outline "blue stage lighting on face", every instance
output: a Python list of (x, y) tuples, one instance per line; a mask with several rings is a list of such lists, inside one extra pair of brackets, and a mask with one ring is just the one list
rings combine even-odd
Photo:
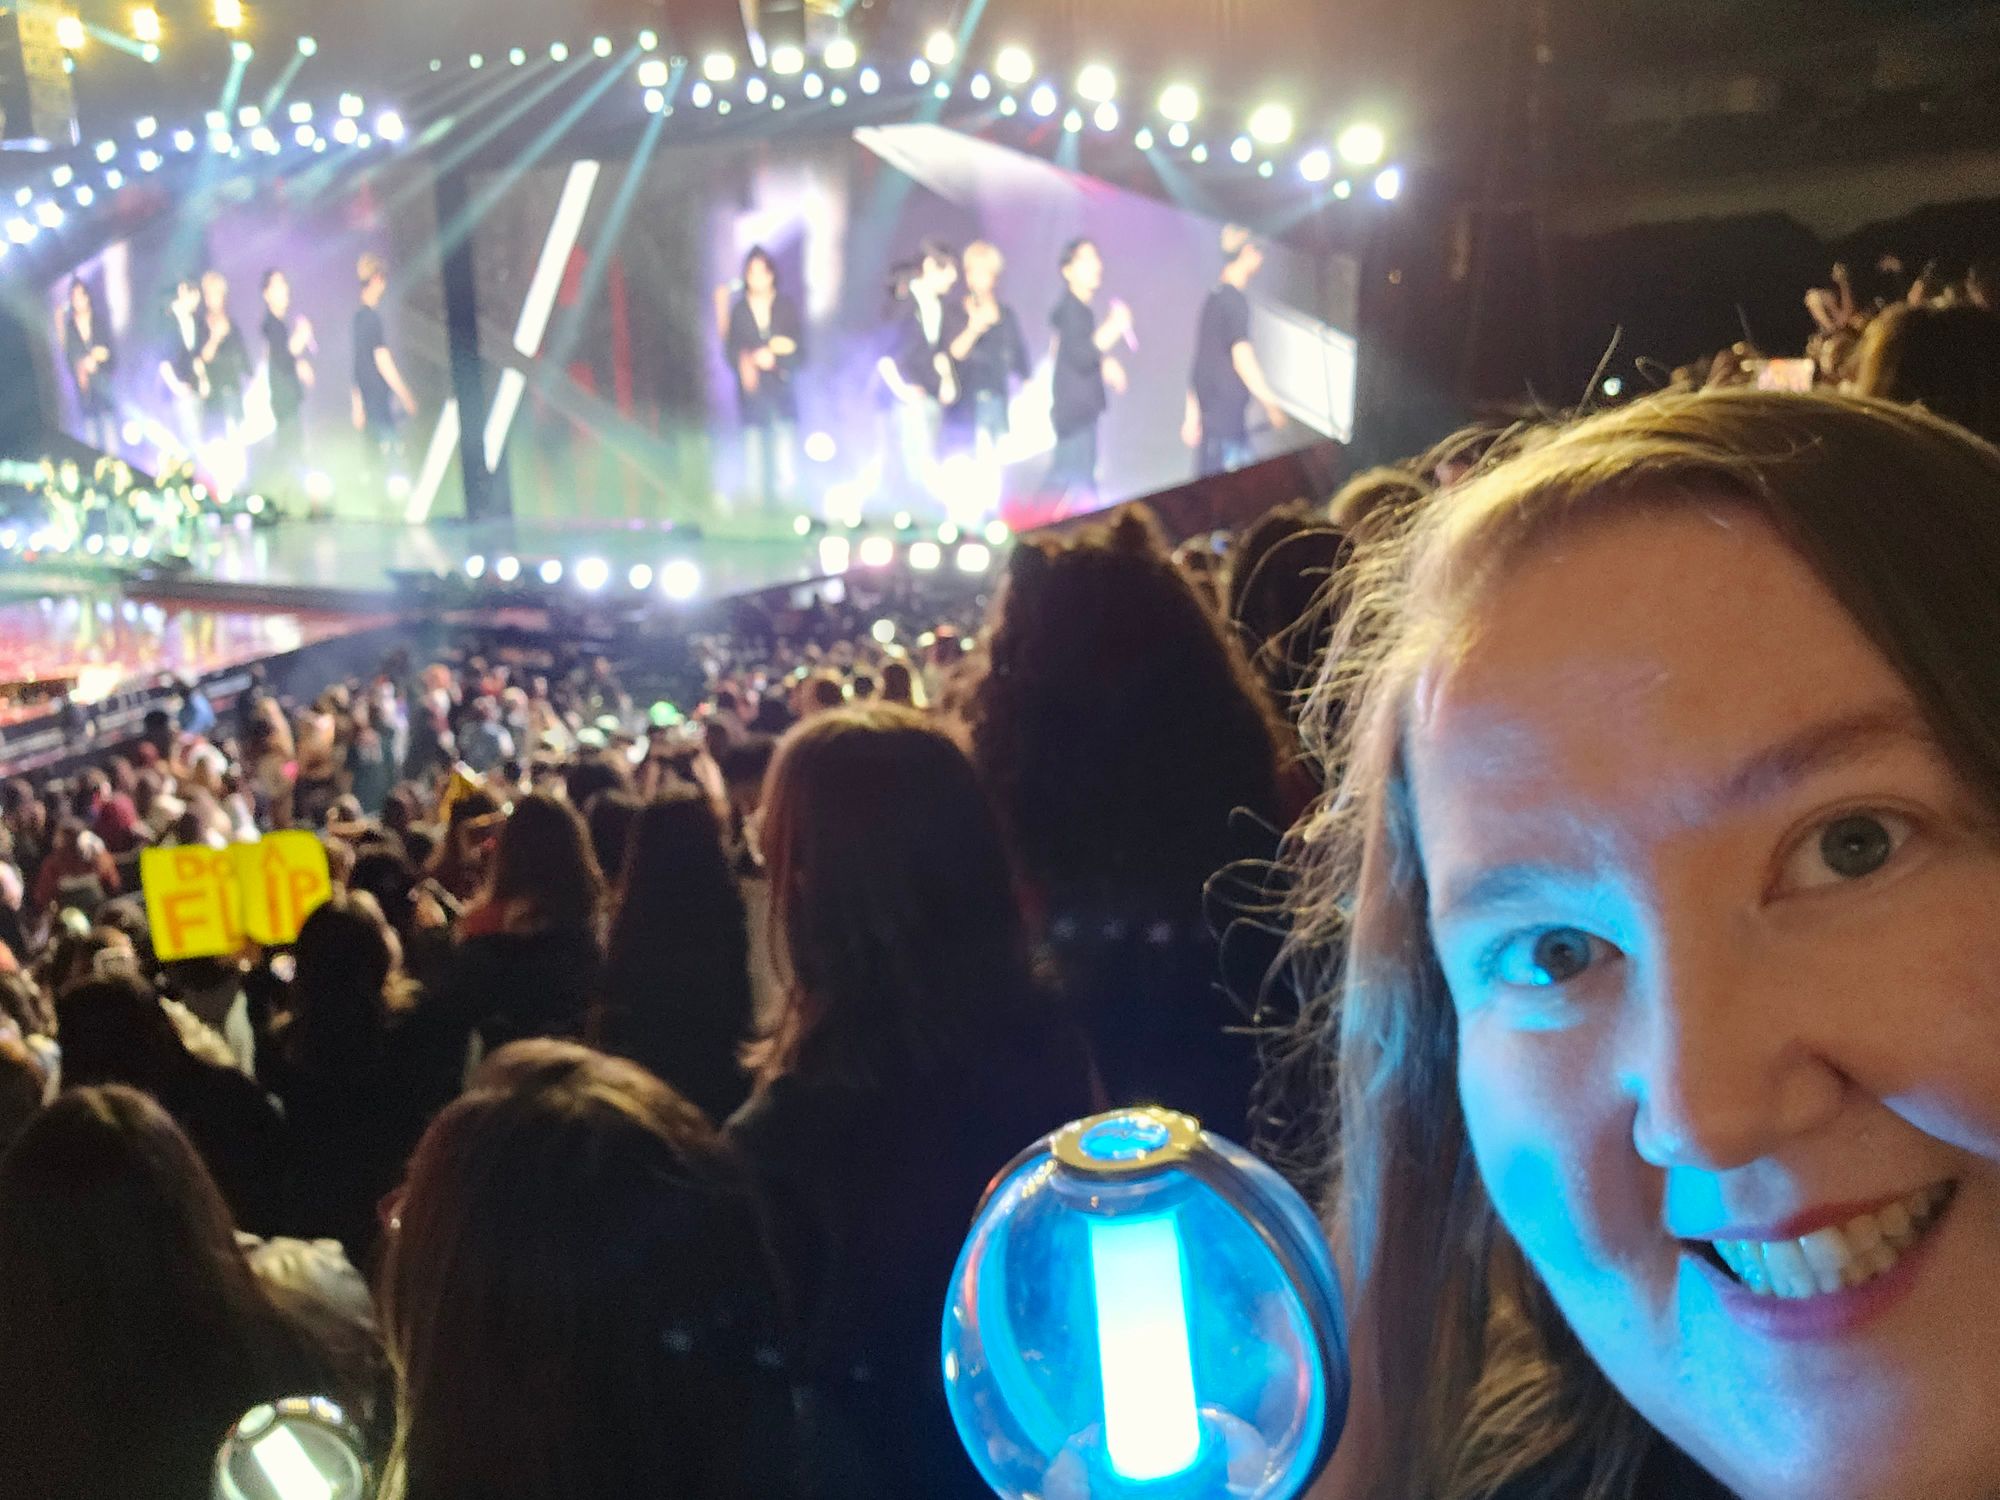
[(978, 1213), (951, 1285), (941, 1352), (947, 1398), (966, 1449), (992, 1489), (1010, 1500), (1056, 1494), (1155, 1500), (1290, 1500), (1305, 1493), (1330, 1457), (1346, 1420), (1348, 1376), (1340, 1293), (1329, 1253), (1311, 1211), (1272, 1169), (1178, 1113), (1146, 1106), (1080, 1121), (1039, 1142), (1004, 1171)]

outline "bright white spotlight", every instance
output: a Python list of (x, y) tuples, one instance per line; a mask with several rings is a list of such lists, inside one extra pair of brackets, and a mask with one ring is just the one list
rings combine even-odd
[(762, 104), (769, 96), (769, 88), (761, 77), (753, 76), (747, 81), (745, 88), (745, 99), (752, 106)]
[(551, 44), (549, 54), (551, 60), (558, 63), (566, 61), (569, 55), (569, 49), (565, 43), (558, 41)]
[(1253, 112), (1248, 123), (1250, 134), (1259, 142), (1268, 146), (1280, 146), (1291, 140), (1295, 127), (1295, 117), (1289, 107), (1279, 103), (1267, 103)]
[(1018, 46), (1007, 46), (1000, 51), (995, 61), (994, 72), (1003, 82), (1016, 87), (1024, 85), (1033, 77), (1035, 69), (1033, 58), (1025, 48)]
[(541, 564), (538, 570), (538, 576), (544, 584), (553, 585), (559, 582), (563, 575), (563, 564), (557, 559), (548, 559)]
[(56, 20), (56, 35), (58, 44), (64, 51), (73, 52), (82, 50), (87, 43), (88, 35), (85, 26), (78, 16), (71, 14), (62, 14)]
[(1604, 395), (1608, 398), (1614, 399), (1622, 395), (1625, 386), (1621, 376), (1608, 376), (1603, 380), (1601, 388)]
[(150, 173), (157, 170), (162, 165), (162, 158), (156, 151), (146, 150), (139, 153), (138, 162), (142, 171)]
[(50, 201), (41, 203), (36, 209), (36, 217), (41, 226), (48, 229), (54, 229), (60, 227), (64, 221), (64, 214), (61, 207)]
[(689, 95), (691, 104), (698, 109), (704, 109), (714, 102), (714, 90), (706, 81), (700, 81), (693, 86)]
[(94, 201), (94, 190), (87, 184), (81, 184), (76, 187), (74, 198), (79, 207), (89, 207)]
[(231, 50), (232, 61), (246, 63), (252, 60), (254, 56), (254, 48), (250, 42), (239, 40), (231, 44)]
[(135, 122), (134, 131), (139, 140), (149, 140), (157, 134), (158, 128), (158, 121), (153, 116), (145, 116)]
[(985, 73), (976, 73), (969, 83), (969, 90), (974, 100), (983, 101), (989, 98), (992, 92), (992, 83)]
[(260, 126), (251, 134), (251, 144), (253, 149), (263, 154), (273, 154), (279, 149), (277, 139), (269, 127)]
[(1403, 188), (1403, 175), (1400, 168), (1390, 167), (1378, 174), (1375, 180), (1374, 189), (1377, 197), (1385, 201), (1392, 201), (1398, 198)]
[(115, 190), (122, 188), (125, 181), (123, 174), (115, 168), (105, 172), (105, 183), (108, 188)]
[(485, 558), (481, 555), (476, 554), (467, 558), (464, 564), (464, 572), (467, 579), (476, 581), (482, 578), (486, 571), (487, 563)]
[(51, 174), (51, 182), (54, 187), (60, 189), (68, 186), (74, 179), (73, 169), (66, 164), (61, 164), (54, 168)]
[(609, 37), (600, 35), (593, 38), (592, 45), (593, 55), (599, 58), (607, 58), (611, 56), (614, 50), (613, 45)]
[(894, 560), (895, 548), (892, 539), (882, 536), (870, 536), (863, 539), (856, 550), (855, 557), (861, 566), (869, 568), (880, 568), (889, 566)]
[(942, 550), (936, 542), (920, 541), (911, 544), (907, 552), (908, 565), (913, 571), (932, 572), (940, 568), (942, 564)]
[(1106, 102), (1098, 105), (1093, 115), (1093, 122), (1100, 131), (1108, 133), (1116, 130), (1120, 122), (1120, 113), (1115, 103)]
[(508, 60), (510, 64), (516, 67), (524, 66), (526, 61), (526, 53), (524, 48), (516, 47), (511, 49), (508, 54)]
[(871, 636), (877, 643), (885, 646), (891, 644), (895, 639), (897, 631), (893, 621), (885, 617), (875, 621), (871, 628)]
[(309, 102), (301, 100), (293, 102), (289, 108), (288, 116), (292, 123), (297, 124), (309, 123), (313, 117), (313, 109)]
[(1323, 149), (1315, 149), (1306, 153), (1299, 161), (1298, 170), (1302, 179), (1309, 183), (1316, 184), (1325, 182), (1332, 175), (1333, 163), (1331, 154)]
[(950, 99), (952, 90), (949, 83), (940, 80), (934, 87), (932, 91), (935, 98), (941, 101)]
[(575, 580), (583, 590), (594, 592), (603, 588), (609, 580), (610, 572), (608, 563), (603, 558), (587, 557), (578, 562), (575, 569)]
[(858, 47), (850, 36), (840, 34), (828, 42), (823, 54), (824, 65), (831, 70), (843, 71), (853, 68), (858, 61)]
[[(252, 129), (262, 122), (262, 111), (257, 105), (246, 105), (239, 109), (237, 116), (238, 127), (242, 129)], [(110, 159), (100, 154), (101, 161)]]
[(1118, 82), (1115, 72), (1106, 64), (1094, 63), (1085, 66), (1078, 74), (1075, 87), (1078, 95), (1086, 101), (1094, 103), (1106, 103), (1115, 99), (1118, 91)]
[(665, 107), (665, 93), (658, 89), (647, 89), (642, 96), (643, 106), (648, 113), (655, 114), (661, 114)]
[(669, 561), (661, 568), (659, 577), (661, 590), (668, 598), (679, 601), (691, 600), (698, 595), (702, 586), (702, 577), (699, 567), (691, 560), (683, 558)]
[(732, 112), (733, 106), (730, 100), (725, 98), (717, 101), (716, 106), (717, 115), (726, 116)]
[(1002, 97), (999, 106), (999, 112), (1002, 116), (1011, 118), (1018, 113), (1018, 103), (1014, 96), (1010, 94)]
[(154, 6), (149, 4), (136, 7), (131, 16), (131, 27), (134, 38), (145, 43), (157, 43), (162, 37), (162, 28), (159, 13)]
[(873, 67), (863, 68), (859, 76), (859, 85), (863, 93), (871, 96), (877, 93), (882, 85), (879, 73)]
[(703, 75), (712, 83), (725, 83), (734, 79), (737, 72), (737, 62), (734, 56), (726, 52), (718, 51), (709, 54), (704, 58), (702, 66)]
[(933, 75), (930, 64), (920, 57), (912, 62), (909, 74), (912, 84), (921, 87), (929, 83)]
[(781, 76), (792, 76), (803, 72), (805, 64), (805, 54), (802, 48), (795, 44), (787, 43), (778, 46), (771, 52), (771, 67), (773, 72)]
[(991, 546), (996, 547), (1004, 546), (1009, 540), (1012, 534), (1005, 522), (996, 519), (988, 523), (983, 529), (984, 540)]
[(1352, 184), (1350, 180), (1343, 178), (1335, 183), (1332, 190), (1335, 198), (1341, 200), (1349, 199), (1352, 194)]
[(824, 81), (818, 73), (810, 73), (805, 75), (802, 84), (802, 90), (806, 98), (815, 100), (819, 99), (825, 91)]
[(297, 50), (300, 56), (310, 58), (316, 55), (318, 48), (317, 40), (310, 36), (301, 36), (297, 43)]
[(385, 111), (377, 117), (375, 133), (385, 141), (393, 143), (403, 140), (406, 133), (406, 128), (399, 114), (392, 111)]
[(852, 550), (848, 539), (843, 536), (828, 535), (821, 538), (817, 549), (820, 568), (824, 574), (835, 575), (846, 573), (850, 563)]
[(803, 513), (794, 518), (793, 527), (794, 534), (802, 538), (809, 535), (812, 529), (812, 522), (810, 517)]
[(984, 573), (990, 568), (992, 561), (991, 549), (983, 543), (969, 542), (959, 547), (956, 554), (956, 566), (960, 572), (970, 574)]
[(1352, 166), (1361, 167), (1373, 166), (1380, 162), (1386, 153), (1386, 136), (1381, 128), (1369, 122), (1359, 122), (1349, 126), (1342, 131), (1336, 141), (1336, 148), (1342, 160)]
[(630, 568), (627, 579), (629, 586), (636, 591), (643, 591), (651, 587), (654, 577), (654, 570), (649, 564), (639, 563)]
[(359, 128), (353, 120), (343, 117), (335, 122), (332, 132), (334, 140), (342, 145), (355, 145), (360, 137)]
[(1235, 161), (1241, 164), (1247, 164), (1252, 160), (1254, 153), (1254, 145), (1249, 136), (1240, 136), (1232, 142), (1230, 154)]
[(503, 555), (495, 563), (494, 572), (497, 579), (503, 583), (511, 583), (518, 579), (521, 569), (521, 565), (518, 559), (510, 555)]
[(338, 103), (338, 111), (341, 116), (352, 119), (358, 119), (365, 111), (365, 103), (359, 95), (350, 92), (341, 94)]
[(958, 56), (958, 44), (953, 35), (947, 31), (939, 30), (930, 35), (925, 44), (924, 55), (931, 64), (941, 68), (950, 66)]
[(469, 55), (468, 62), (469, 68), (475, 71), (483, 69), (485, 60), (482, 53), (475, 52)]
[(1201, 98), (1199, 92), (1193, 85), (1185, 83), (1175, 83), (1162, 90), (1158, 103), (1160, 115), (1170, 122), (1185, 125), (1191, 124), (1198, 119), (1201, 111)]
[(1153, 150), (1155, 145), (1155, 138), (1151, 129), (1147, 127), (1142, 127), (1134, 134), (1134, 147), (1143, 152), (1149, 152)]
[[(115, 142), (107, 140), (99, 143), (95, 148), (96, 159), (101, 163), (108, 163), (115, 159), (117, 151)], [(258, 122), (255, 117), (257, 111), (253, 109), (247, 112), (254, 117), (244, 121), (245, 129)]]
[(649, 28), (640, 32), (638, 40), (641, 50), (648, 52), (655, 51), (659, 44), (659, 39), (656, 31)]
[(815, 431), (807, 437), (804, 443), (804, 451), (807, 458), (815, 463), (832, 463), (837, 456), (837, 446), (835, 440), (829, 433), (822, 431)]
[(1176, 122), (1169, 128), (1168, 135), (1169, 143), (1176, 149), (1185, 149), (1191, 141), (1191, 131), (1186, 123)]
[(1046, 118), (1054, 114), (1060, 103), (1059, 96), (1053, 87), (1045, 83), (1036, 88), (1030, 98), (1030, 106), (1038, 116)]
[(1066, 132), (1073, 135), (1081, 132), (1084, 122), (1081, 112), (1076, 109), (1071, 109), (1066, 114), (1063, 120), (1063, 127)]

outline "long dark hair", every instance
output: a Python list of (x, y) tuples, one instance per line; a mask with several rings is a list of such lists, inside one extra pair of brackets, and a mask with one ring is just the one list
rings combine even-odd
[(403, 1393), (390, 1492), (405, 1500), (520, 1500), (625, 1495), (667, 1500), (785, 1494), (770, 1473), (786, 1450), (785, 1422), (765, 1402), (775, 1296), (761, 1213), (742, 1170), (693, 1107), (635, 1064), (545, 1039), (503, 1048), (426, 1133), (411, 1162), (400, 1225), (380, 1281), (383, 1318)]
[(595, 928), (604, 907), (605, 881), (592, 849), (584, 822), (569, 803), (538, 792), (517, 802), (500, 835), (483, 899), (504, 909), (517, 905), (527, 909), (531, 926), (560, 931)]
[(631, 834), (610, 935), (600, 1004), (592, 1011), (590, 1036), (597, 1045), (637, 1061), (687, 1095), (714, 1120), (724, 1117), (744, 1095), (736, 1055), (753, 1030), (748, 928), (743, 902), (725, 851), (722, 827), (705, 793), (678, 784), (659, 793), (639, 812)]
[(394, 1012), (402, 1005), (399, 946), (375, 900), (363, 892), (337, 891), (304, 920), (294, 949), (293, 1020), (285, 1038), (294, 1062), (308, 1068), (343, 1068), (361, 1065), (376, 1055)]
[(761, 842), (771, 881), (773, 943), (787, 983), (783, 1015), (754, 1055), (762, 1079), (798, 1072), (822, 1080), (874, 1084), (918, 1070), (974, 1062), (987, 1042), (1032, 1016), (1039, 1004), (1024, 926), (998, 825), (966, 754), (949, 735), (909, 708), (878, 704), (826, 712), (794, 729), (782, 742), (768, 777)]
[(0, 1162), (0, 1443), (9, 1496), (204, 1495), (216, 1448), (230, 1426), (253, 1404), (282, 1395), (319, 1394), (348, 1399), (331, 1360), (261, 1284), (237, 1246), (229, 1211), (192, 1145), (160, 1107), (136, 1089), (114, 1086), (73, 1088), (38, 1115)]
[(1027, 541), (1017, 547), (991, 621), (988, 670), (975, 691), (970, 711), (973, 758), (998, 807), (1022, 870), (1052, 914), (1195, 923), (1207, 879), (1244, 851), (1233, 840), (1232, 821), (1239, 808), (1275, 825), (1280, 811), (1278, 731), (1262, 690), (1221, 625), (1174, 564), (1149, 514), (1129, 507), (1109, 525), (1088, 531), (1071, 544)]

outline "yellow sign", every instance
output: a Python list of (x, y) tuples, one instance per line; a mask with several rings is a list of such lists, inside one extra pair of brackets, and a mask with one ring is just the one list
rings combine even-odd
[(277, 946), (294, 941), (307, 915), (330, 897), (332, 886), (325, 848), (314, 835), (299, 830), (274, 833), (257, 842), (233, 845), (221, 850), (198, 847), (147, 848), (141, 856), (141, 876), (155, 952), (162, 961), (232, 954), (249, 942)]

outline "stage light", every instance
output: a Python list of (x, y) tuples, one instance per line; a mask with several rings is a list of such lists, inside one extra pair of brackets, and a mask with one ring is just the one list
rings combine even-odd
[(704, 58), (702, 68), (704, 77), (713, 83), (725, 83), (733, 80), (737, 72), (737, 62), (733, 55), (726, 52), (717, 51), (709, 54)]
[(793, 76), (802, 72), (805, 64), (805, 55), (803, 49), (795, 44), (786, 43), (780, 45), (771, 52), (770, 61), (771, 71), (780, 76)]
[(484, 59), (483, 54), (475, 52), (468, 57), (468, 64), (469, 68), (476, 71), (482, 69), (484, 65)]
[(94, 190), (87, 184), (81, 184), (76, 187), (74, 198), (79, 207), (89, 207), (94, 201)]
[(60, 206), (52, 202), (44, 202), (36, 207), (36, 219), (42, 227), (48, 229), (57, 229), (63, 224), (65, 217)]
[(822, 96), (825, 87), (822, 79), (816, 72), (804, 76), (802, 87), (805, 97), (816, 100)]
[(716, 111), (719, 115), (726, 116), (732, 112), (733, 106), (731, 102), (727, 99), (720, 99), (716, 105)]
[(303, 36), (298, 39), (297, 50), (300, 56), (310, 58), (316, 55), (318, 48), (317, 40), (311, 36)]
[(920, 541), (911, 544), (907, 552), (907, 560), (910, 568), (914, 571), (929, 572), (935, 571), (942, 566), (942, 550), (936, 542)]
[(651, 58), (640, 63), (637, 71), (638, 83), (645, 88), (663, 89), (668, 86), (671, 78), (670, 64), (665, 59)]
[(173, 136), (173, 143), (177, 151), (184, 153), (192, 151), (196, 143), (196, 139), (192, 131), (185, 129), (178, 129)]
[(940, 542), (946, 545), (954, 544), (960, 539), (960, 529), (949, 521), (939, 527), (937, 535)]
[[(262, 122), (262, 112), (256, 105), (246, 105), (238, 111), (238, 123), (239, 127), (246, 130), (254, 128)], [(110, 158), (101, 154), (99, 159), (106, 160)]]
[(476, 554), (467, 558), (464, 564), (464, 573), (468, 579), (476, 581), (483, 577), (487, 566), (486, 559), (481, 555)]
[(658, 89), (648, 89), (643, 93), (642, 102), (646, 112), (653, 114), (661, 114), (665, 108), (665, 95), (663, 91)]
[(575, 569), (575, 580), (579, 587), (591, 593), (600, 590), (608, 583), (610, 570), (607, 562), (603, 558), (589, 557), (578, 562)]
[(1056, 90), (1051, 86), (1045, 83), (1036, 88), (1030, 98), (1030, 106), (1038, 116), (1046, 118), (1054, 114), (1060, 103)]
[(1240, 164), (1247, 164), (1252, 160), (1254, 153), (1254, 144), (1248, 136), (1239, 136), (1232, 142), (1230, 153), (1233, 159)]
[(1332, 174), (1333, 164), (1331, 154), (1323, 149), (1315, 149), (1303, 155), (1298, 165), (1299, 174), (1304, 181), (1314, 184), (1325, 182)]
[(861, 566), (869, 568), (887, 567), (894, 561), (895, 547), (892, 539), (882, 536), (869, 536), (861, 541), (855, 553), (856, 558)]
[(1190, 153), (1190, 161), (1197, 165), (1206, 164), (1209, 158), (1209, 150), (1205, 143), (1196, 143)]
[(524, 66), (526, 61), (526, 54), (525, 49), (519, 47), (511, 48), (508, 54), (508, 59), (511, 65), (518, 67)]
[(82, 50), (87, 43), (88, 34), (80, 18), (73, 14), (66, 13), (59, 16), (56, 23), (56, 35), (59, 46), (66, 51), (73, 52)]
[(161, 55), (159, 45), (148, 41), (140, 48), (140, 57), (149, 64), (157, 64)]
[(1349, 126), (1341, 132), (1336, 142), (1336, 148), (1342, 160), (1352, 166), (1361, 167), (1373, 166), (1381, 161), (1386, 152), (1386, 135), (1380, 127), (1366, 122), (1360, 122)]
[(513, 556), (503, 555), (495, 561), (494, 573), (497, 580), (503, 583), (512, 583), (519, 577), (521, 568), (519, 560)]
[(247, 63), (254, 58), (254, 48), (248, 41), (238, 40), (231, 44), (231, 58), (238, 63)]
[(878, 644), (886, 646), (894, 642), (896, 635), (896, 627), (892, 619), (882, 618), (875, 621), (871, 628), (871, 636)]
[(995, 59), (994, 72), (1003, 82), (1016, 87), (1024, 85), (1032, 79), (1035, 69), (1033, 58), (1025, 48), (1018, 46), (1009, 46), (1002, 49)]
[(342, 145), (354, 145), (358, 140), (360, 132), (358, 127), (352, 119), (343, 117), (335, 122), (332, 132), (333, 140)]
[(829, 70), (844, 71), (852, 68), (858, 63), (858, 48), (851, 37), (843, 34), (835, 37), (827, 43), (823, 53), (823, 63)]
[(552, 62), (561, 63), (567, 61), (569, 54), (569, 48), (565, 43), (558, 41), (551, 44), (549, 50), (549, 56)]
[(1153, 150), (1155, 145), (1155, 137), (1150, 128), (1142, 127), (1135, 133), (1134, 142), (1135, 148), (1143, 152), (1149, 152)]
[(929, 64), (921, 58), (913, 61), (910, 67), (909, 74), (912, 85), (920, 87), (926, 85), (932, 78), (932, 70)]
[(1291, 140), (1295, 127), (1294, 115), (1289, 107), (1278, 103), (1270, 103), (1259, 107), (1249, 118), (1249, 132), (1257, 141), (1268, 146), (1280, 146)]
[(992, 83), (985, 73), (976, 73), (970, 81), (969, 88), (972, 97), (976, 100), (983, 101), (989, 98), (992, 92)]
[(235, 30), (244, 24), (244, 11), (241, 0), (214, 0), (212, 13), (217, 26), (225, 30)]
[(552, 586), (560, 582), (563, 575), (563, 565), (559, 560), (549, 559), (541, 563), (537, 571), (537, 575), (542, 583)]
[(136, 122), (134, 128), (136, 137), (141, 140), (148, 140), (154, 137), (158, 130), (158, 122), (153, 116), (142, 117)]
[(1116, 130), (1120, 122), (1120, 112), (1114, 103), (1106, 102), (1098, 105), (1093, 116), (1093, 122), (1100, 131), (1108, 133)]
[(274, 154), (279, 148), (276, 138), (269, 128), (261, 126), (252, 133), (251, 144), (253, 149), (266, 154)]
[(821, 538), (817, 549), (820, 568), (823, 573), (833, 575), (845, 573), (849, 566), (851, 557), (851, 543), (843, 536), (827, 536)]
[(1171, 122), (1186, 126), (1198, 119), (1201, 111), (1201, 98), (1198, 90), (1190, 84), (1176, 83), (1163, 90), (1158, 101), (1158, 108), (1161, 116)]
[(970, 542), (959, 547), (956, 554), (956, 564), (958, 571), (968, 574), (985, 573), (991, 566), (992, 556), (990, 549), (982, 543)]
[(393, 111), (385, 111), (377, 117), (375, 133), (384, 141), (392, 143), (403, 141), (406, 134), (406, 128), (399, 114)]
[(338, 102), (339, 115), (352, 119), (358, 119), (364, 111), (365, 105), (360, 96), (352, 93), (343, 93)]
[(660, 43), (657, 32), (650, 28), (641, 30), (637, 39), (641, 50), (648, 52), (655, 51)]
[(692, 561), (684, 558), (669, 561), (660, 569), (660, 586), (666, 597), (679, 601), (686, 601), (694, 598), (700, 592), (702, 585), (702, 576), (698, 566)]
[(880, 76), (874, 68), (870, 67), (862, 70), (859, 76), (859, 84), (863, 94), (872, 95), (877, 93), (881, 86)]
[(325, 137), (321, 137), (314, 140), (312, 144), (312, 150), (316, 153), (323, 153), (327, 148), (328, 143)]
[(934, 86), (933, 93), (934, 97), (941, 101), (949, 100), (951, 96), (951, 88), (948, 83), (941, 81)]
[(1118, 86), (1116, 74), (1109, 66), (1101, 63), (1094, 63), (1084, 67), (1077, 76), (1076, 91), (1081, 98), (1092, 103), (1108, 103), (1116, 98)]
[(98, 143), (95, 149), (96, 159), (101, 163), (109, 163), (115, 158), (117, 150), (115, 143), (107, 140)]
[(301, 100), (293, 103), (289, 108), (289, 118), (293, 124), (305, 124), (311, 121), (313, 114), (313, 109), (309, 102)]
[(987, 524), (983, 530), (983, 535), (987, 543), (993, 547), (1004, 546), (1010, 539), (1012, 534), (1005, 522), (995, 519)]
[(1604, 397), (1615, 399), (1622, 395), (1625, 384), (1620, 376), (1609, 376), (1603, 380), (1601, 388)]
[(690, 101), (693, 106), (699, 109), (706, 109), (714, 100), (714, 92), (711, 86), (705, 82), (697, 82), (690, 91)]
[(295, 143), (302, 148), (308, 148), (312, 146), (316, 138), (316, 132), (311, 124), (302, 124), (297, 127), (294, 132)]
[(156, 152), (149, 149), (140, 152), (137, 159), (141, 170), (147, 173), (155, 172), (162, 164), (162, 157)]
[[(74, 173), (72, 168), (66, 164), (61, 164), (54, 168), (51, 174), (51, 184), (58, 189), (68, 186), (74, 180)], [(30, 189), (21, 190), (28, 193), (32, 196)]]
[(150, 5), (143, 5), (134, 9), (131, 16), (131, 30), (135, 39), (147, 43), (157, 43), (162, 37), (161, 21), (157, 9)]
[(1390, 167), (1378, 174), (1375, 180), (1374, 189), (1377, 197), (1384, 201), (1393, 201), (1399, 197), (1403, 184), (1403, 176), (1400, 168)]
[(752, 76), (745, 85), (745, 100), (752, 105), (762, 104), (769, 96), (769, 89), (761, 77)]
[(794, 518), (793, 527), (794, 534), (802, 538), (808, 536), (811, 532), (813, 523), (809, 516), (802, 514)]
[(1084, 123), (1083, 118), (1079, 110), (1071, 109), (1066, 114), (1063, 120), (1063, 127), (1066, 132), (1073, 135), (1081, 132)]
[(958, 45), (954, 36), (946, 31), (940, 30), (933, 33), (927, 40), (925, 46), (925, 57), (932, 64), (940, 68), (948, 67), (957, 59)]
[(592, 40), (592, 53), (599, 58), (607, 58), (611, 56), (614, 49), (610, 37), (599, 35)]

